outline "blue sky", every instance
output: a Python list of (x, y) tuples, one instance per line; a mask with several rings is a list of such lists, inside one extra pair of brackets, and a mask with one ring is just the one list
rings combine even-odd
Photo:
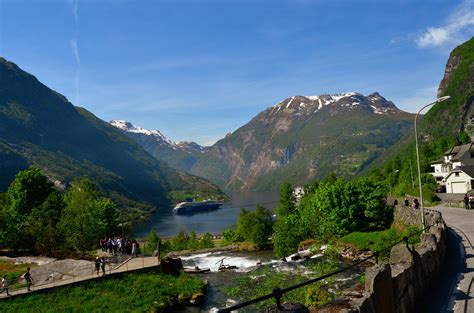
[(172, 140), (192, 140), (202, 144), (211, 144), (249, 121), (254, 115), (288, 96), (356, 91), (366, 94), (376, 91), (404, 110), (412, 112), (436, 98), (436, 91), (443, 74), (448, 55), (452, 48), (474, 35), (474, 0), (371, 0), (293, 0), (283, 1), (177, 0), (164, 1), (86, 0), (0, 0), (0, 55), (16, 63), (51, 88), (65, 95), (72, 103), (86, 108), (104, 120), (124, 119), (148, 129), (158, 129)]

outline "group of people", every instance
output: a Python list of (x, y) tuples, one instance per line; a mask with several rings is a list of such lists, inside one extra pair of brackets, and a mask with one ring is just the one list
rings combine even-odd
[(470, 209), (474, 209), (474, 197), (473, 195), (469, 195), (465, 194), (464, 199), (464, 204), (465, 208), (469, 210)]
[[(30, 272), (30, 268), (28, 266), (27, 271), (23, 276), (24, 281), (25, 279), (26, 286), (28, 291), (31, 291), (31, 286), (33, 283), (33, 279)], [(6, 275), (3, 275), (2, 278), (2, 288), (0, 292), (1, 293), (6, 292), (6, 296), (10, 296), (8, 286), (8, 281)]]
[(139, 253), (139, 245), (136, 240), (132, 240), (127, 238), (123, 239), (117, 237), (115, 238), (104, 238), (100, 239), (100, 246), (103, 252), (108, 252), (111, 254), (116, 255), (120, 253), (125, 253), (136, 257)]
[[(416, 197), (413, 201), (412, 208), (415, 209), (419, 209), (420, 205), (420, 204), (417, 198)], [(406, 198), (405, 197), (404, 204), (405, 206), (409, 207), (410, 205), (409, 200)]]

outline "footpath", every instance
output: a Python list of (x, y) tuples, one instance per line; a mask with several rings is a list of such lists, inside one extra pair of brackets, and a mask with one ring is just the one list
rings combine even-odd
[[(28, 291), (23, 282), (24, 287), (16, 289), (13, 284), (9, 283), (9, 292), (10, 296), (7, 296), (6, 293), (0, 293), (0, 299), (10, 298), (21, 295), (43, 291), (56, 288), (62, 286), (70, 285), (89, 280), (102, 279), (102, 271), (100, 270), (98, 275), (97, 275), (92, 262), (85, 266), (70, 268), (61, 271), (57, 270), (50, 270), (37, 276), (32, 272), (34, 283), (31, 287), (31, 291)], [(157, 257), (134, 257), (128, 259), (120, 264), (109, 264), (106, 268), (106, 276), (122, 273), (131, 272), (146, 268), (158, 267), (160, 263)], [(34, 270), (41, 271), (41, 265)], [(49, 264), (54, 264), (54, 262)]]
[(451, 231), (449, 235), (449, 244), (447, 254), (447, 263), (445, 267), (446, 271), (442, 275), (441, 283), (434, 290), (430, 300), (426, 307), (426, 312), (443, 312), (466, 313), (474, 313), (474, 210), (469, 210), (452, 207), (438, 206), (431, 208), (441, 212), (444, 220)]

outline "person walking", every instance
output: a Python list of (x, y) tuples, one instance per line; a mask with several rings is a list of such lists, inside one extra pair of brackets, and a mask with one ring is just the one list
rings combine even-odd
[(100, 263), (102, 271), (102, 276), (105, 276), (106, 275), (106, 271), (105, 269), (106, 265), (106, 261), (105, 256), (102, 256), (101, 261), (100, 259)]
[(474, 196), (471, 194), (469, 197), (469, 209), (474, 209)]
[(6, 295), (9, 296), (10, 296), (8, 289), (8, 282), (6, 276), (7, 275), (3, 275), (2, 280), (2, 291), (1, 289), (0, 293), (2, 293), (6, 291)]
[(33, 279), (30, 273), (30, 266), (29, 268), (28, 266), (27, 271), (23, 276), (24, 280), (25, 278), (27, 289), (28, 291), (32, 291), (31, 290), (30, 286), (32, 285)]
[(95, 268), (96, 274), (98, 277), (99, 273), (101, 264), (101, 261), (98, 256), (97, 256), (95, 260)]
[(467, 194), (465, 194), (464, 199), (464, 201), (465, 209), (469, 209), (469, 198)]

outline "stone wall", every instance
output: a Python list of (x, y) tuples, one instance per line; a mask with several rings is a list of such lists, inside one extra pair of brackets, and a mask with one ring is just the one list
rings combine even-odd
[[(380, 263), (366, 270), (365, 283), (365, 291), (360, 298), (349, 298), (352, 308), (343, 310), (347, 312), (376, 313), (399, 313), (420, 311), (423, 297), (434, 283), (438, 280), (445, 258), (447, 242), (447, 229), (440, 212), (425, 209), (425, 225), (432, 226), (422, 235), (421, 242), (416, 249), (405, 244), (399, 244), (392, 248), (389, 263)], [(420, 225), (421, 215), (419, 210), (416, 211), (408, 207), (396, 206), (395, 222), (407, 224)]]

